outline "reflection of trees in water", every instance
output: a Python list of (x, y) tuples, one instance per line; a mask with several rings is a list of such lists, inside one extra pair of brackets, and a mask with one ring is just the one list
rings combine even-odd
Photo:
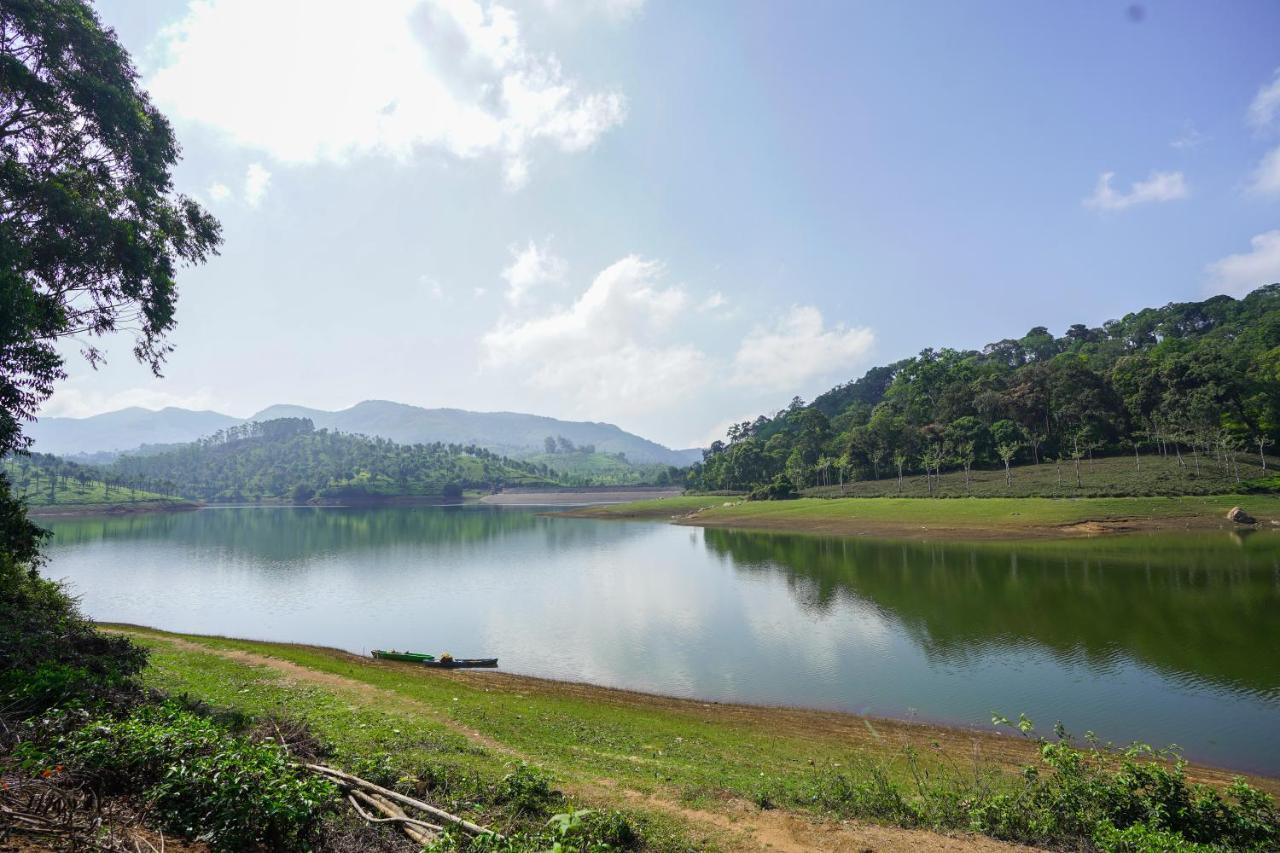
[(539, 546), (552, 551), (584, 546), (603, 538), (614, 540), (627, 535), (629, 526), (543, 518), (533, 511), (477, 507), (437, 508), (225, 508), (190, 512), (57, 520), (52, 525), (55, 547), (95, 542), (162, 541), (191, 547), (228, 550), (255, 559), (294, 563), (319, 555), (405, 546), (429, 546), (439, 548), (468, 548), (511, 537), (534, 538)]
[(1150, 537), (1046, 543), (989, 544), (900, 543), (754, 533), (709, 529), (704, 532), (708, 550), (731, 559), (740, 572), (785, 574), (790, 590), (804, 607), (829, 611), (843, 594), (876, 606), (899, 621), (930, 657), (955, 660), (1034, 643), (1063, 659), (1086, 659), (1093, 669), (1107, 668), (1119, 654), (1147, 663), (1181, 679), (1200, 680), (1280, 699), (1280, 537), (1265, 535), (1241, 541), (1227, 536)]

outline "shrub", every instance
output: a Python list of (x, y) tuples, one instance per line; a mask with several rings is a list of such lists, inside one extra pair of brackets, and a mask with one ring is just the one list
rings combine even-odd
[(22, 535), (25, 519), (7, 517), (15, 504), (9, 499), (6, 481), (0, 476), (0, 705), (8, 715), (19, 718), (40, 712), (54, 704), (87, 704), (116, 691), (135, 689), (131, 679), (145, 666), (146, 652), (123, 637), (100, 634), (79, 612), (74, 599), (57, 583), (39, 577), (38, 537), (25, 548)]
[(270, 849), (296, 849), (315, 839), (324, 813), (337, 793), (332, 784), (293, 766), (284, 750), (273, 743), (257, 743), (232, 734), (210, 719), (195, 714), (171, 702), (141, 707), (122, 719), (98, 718), (62, 737), (41, 750), (28, 745), (19, 752), (29, 770), (57, 763), (93, 778), (108, 792), (142, 793), (163, 828), (209, 842), (215, 849), (238, 850), (263, 845)]
[(786, 500), (798, 498), (798, 494), (794, 484), (783, 474), (779, 474), (770, 483), (758, 486), (748, 494), (747, 499), (752, 501), (767, 500)]
[[(1038, 739), (1042, 764), (1052, 772), (1042, 774), (1037, 766), (1024, 768), (1021, 785), (1015, 790), (972, 799), (968, 808), (971, 829), (994, 837), (1034, 843), (1084, 843), (1091, 840), (1104, 848), (1122, 851), (1151, 849), (1198, 850), (1204, 843), (1234, 850), (1270, 850), (1280, 843), (1280, 816), (1272, 797), (1238, 779), (1222, 794), (1207, 786), (1188, 783), (1182, 758), (1138, 744), (1118, 754), (1098, 747), (1083, 750), (1073, 746), (1060, 726), (1056, 740)], [(1018, 728), (1029, 736), (1031, 723), (1023, 718)]]
[(494, 798), (495, 802), (509, 808), (514, 814), (522, 816), (538, 816), (546, 814), (549, 807), (563, 798), (559, 793), (552, 789), (549, 778), (543, 770), (522, 762), (498, 783)]

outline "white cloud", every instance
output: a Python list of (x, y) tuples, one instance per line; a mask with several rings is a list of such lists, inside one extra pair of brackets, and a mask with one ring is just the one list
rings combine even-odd
[(1207, 266), (1206, 270), (1209, 276), (1208, 289), (1212, 292), (1242, 297), (1258, 287), (1273, 283), (1280, 282), (1280, 229), (1262, 233), (1251, 238), (1251, 251), (1227, 256)]
[(573, 304), (524, 320), (502, 319), (482, 340), (488, 367), (526, 369), (528, 382), (540, 389), (566, 394), (580, 410), (613, 415), (647, 412), (674, 405), (702, 387), (709, 378), (709, 358), (694, 345), (670, 341), (673, 323), (689, 308), (689, 297), (681, 286), (661, 286), (662, 265), (632, 255), (619, 260), (601, 272)]
[(519, 304), (529, 296), (531, 292), (542, 285), (562, 281), (566, 270), (566, 265), (563, 259), (551, 252), (548, 240), (540, 245), (531, 239), (523, 249), (512, 247), (513, 262), (502, 271), (501, 275), (507, 282), (506, 299), (513, 304)]
[(728, 299), (719, 291), (715, 291), (703, 300), (699, 305), (699, 310), (705, 312), (712, 311), (728, 304)]
[(211, 392), (207, 389), (200, 389), (189, 395), (176, 394), (145, 387), (136, 387), (114, 392), (85, 391), (69, 383), (59, 389), (40, 410), (40, 417), (74, 417), (79, 418), (135, 406), (155, 410), (171, 406), (199, 410), (215, 408)]
[(542, 6), (548, 12), (577, 21), (595, 15), (602, 15), (607, 19), (615, 23), (623, 23), (635, 17), (644, 7), (646, 0), (542, 0)]
[(1269, 83), (1262, 86), (1251, 103), (1247, 115), (1247, 122), (1255, 128), (1263, 128), (1270, 124), (1280, 110), (1280, 69), (1277, 69), (1273, 78)]
[(244, 191), (244, 197), (246, 204), (255, 208), (260, 204), (265, 195), (271, 179), (271, 173), (259, 163), (254, 163), (248, 166), (246, 173)]
[(1248, 187), (1249, 192), (1261, 195), (1280, 195), (1280, 145), (1265, 155), (1253, 174)]
[(1153, 172), (1149, 178), (1144, 181), (1134, 182), (1127, 193), (1117, 191), (1110, 185), (1115, 172), (1106, 172), (1100, 176), (1093, 194), (1082, 202), (1085, 206), (1106, 211), (1120, 211), (1139, 204), (1154, 202), (1165, 202), (1186, 198), (1189, 193), (1183, 174), (1179, 172)]
[(230, 197), (231, 191), (228, 186), (220, 182), (214, 182), (209, 187), (207, 191), (208, 196), (212, 201), (219, 202), (225, 200)]
[(504, 6), (471, 0), (383, 0), (359, 5), (358, 14), (348, 2), (329, 1), (193, 0), (183, 19), (161, 31), (153, 52), (160, 58), (145, 83), (159, 106), (174, 120), (201, 124), (217, 130), (231, 144), (261, 151), (283, 163), (345, 162), (357, 156), (385, 156), (406, 161), (420, 148), (435, 148), (464, 159), (489, 154), (502, 158), (507, 185), (519, 186), (528, 178), (530, 153), (540, 140), (566, 151), (582, 151), (625, 118), (623, 95), (612, 91), (587, 91), (564, 75), (556, 56), (534, 52), (523, 43), (516, 14)]
[(737, 385), (798, 393), (800, 384), (808, 379), (838, 371), (842, 375), (851, 375), (853, 370), (869, 353), (876, 339), (869, 328), (846, 328), (841, 324), (826, 330), (821, 312), (814, 306), (794, 306), (773, 328), (757, 327), (744, 338), (734, 359), (731, 382)]

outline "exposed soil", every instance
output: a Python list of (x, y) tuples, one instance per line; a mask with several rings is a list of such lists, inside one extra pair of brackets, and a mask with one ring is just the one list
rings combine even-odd
[(856, 536), (900, 540), (994, 541), (1073, 538), (1137, 533), (1201, 531), (1250, 532), (1255, 530), (1278, 529), (1278, 525), (1239, 525), (1216, 515), (1195, 515), (1164, 517), (1137, 516), (1084, 520), (1061, 524), (994, 523), (989, 525), (966, 523), (899, 521), (866, 518), (853, 515), (842, 517), (807, 517), (795, 515), (721, 516), (698, 511), (672, 513), (668, 510), (647, 508), (631, 512), (610, 511), (606, 514), (594, 511), (590, 506), (555, 513), (563, 516), (621, 520), (663, 520), (682, 525), (754, 531), (804, 533), (833, 536)]

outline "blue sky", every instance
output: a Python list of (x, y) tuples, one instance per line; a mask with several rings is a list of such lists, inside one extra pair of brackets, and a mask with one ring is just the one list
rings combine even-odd
[(203, 406), (242, 416), (279, 401), (336, 409), (366, 398), (610, 421), (677, 447), (707, 442), (726, 422), (770, 410), (928, 346), (973, 347), (1041, 325), (1095, 324), (1142, 307), (1226, 292), (1236, 295), (1280, 278), (1280, 5), (1269, 3), (896, 3), (665, 3), (641, 0), (534, 0), (493, 4), (470, 0), (385, 0), (351, 15), (348, 3), (216, 0), (137, 3), (115, 0), (97, 6), (138, 62), (144, 83), (173, 122), (186, 152), (175, 178), (225, 223), (223, 256), (182, 276), (177, 349), (162, 381), (130, 362), (122, 341), (97, 373), (77, 363), (45, 413), (82, 415), (130, 404)]

